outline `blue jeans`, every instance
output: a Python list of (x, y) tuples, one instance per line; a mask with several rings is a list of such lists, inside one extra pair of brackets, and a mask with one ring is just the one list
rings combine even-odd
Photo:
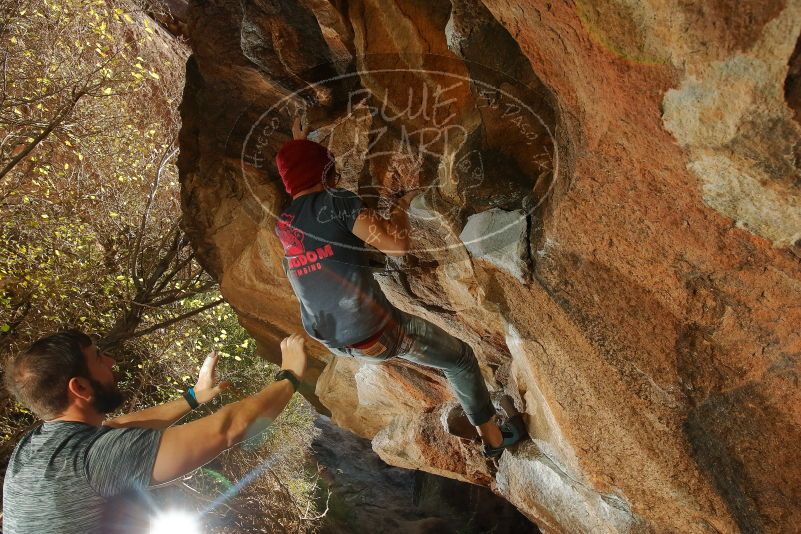
[(380, 363), (393, 357), (398, 357), (424, 366), (442, 370), (452, 389), (471, 423), (476, 427), (488, 421), (495, 413), (488, 390), (481, 374), (477, 360), (471, 347), (433, 324), (421, 318), (395, 310), (395, 318), (388, 326), (377, 340), (369, 346), (359, 349), (350, 347), (332, 348), (334, 355), (349, 356), (371, 363)]

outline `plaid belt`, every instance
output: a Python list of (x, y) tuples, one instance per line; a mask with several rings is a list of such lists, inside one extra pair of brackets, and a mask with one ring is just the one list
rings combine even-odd
[(391, 321), (386, 326), (368, 338), (364, 340), (354, 344), (346, 345), (347, 348), (361, 349), (365, 349), (371, 346), (377, 342), (386, 331), (390, 325)]

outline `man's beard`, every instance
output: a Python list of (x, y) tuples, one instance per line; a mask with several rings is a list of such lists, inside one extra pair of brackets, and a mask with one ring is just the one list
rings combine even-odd
[(107, 414), (111, 413), (118, 409), (122, 404), (124, 400), (123, 396), (115, 384), (108, 386), (102, 384), (94, 379), (89, 379), (94, 392), (94, 396), (92, 402), (92, 406), (98, 413)]

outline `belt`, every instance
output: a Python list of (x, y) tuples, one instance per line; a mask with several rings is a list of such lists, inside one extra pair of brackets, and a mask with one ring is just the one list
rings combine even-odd
[(387, 329), (389, 325), (389, 322), (386, 326), (373, 335), (366, 339), (357, 343), (346, 345), (347, 348), (364, 349), (369, 347), (377, 342)]

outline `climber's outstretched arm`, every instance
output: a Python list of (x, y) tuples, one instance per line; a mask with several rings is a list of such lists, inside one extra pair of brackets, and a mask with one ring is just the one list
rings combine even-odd
[(361, 211), (354, 224), (352, 232), (366, 243), (386, 254), (392, 256), (403, 256), (409, 251), (408, 226), (399, 225), (391, 219), (386, 219), (374, 210), (367, 208)]
[(361, 211), (354, 224), (352, 232), (366, 243), (391, 256), (402, 256), (408, 253), (410, 245), (410, 228), (407, 213), (411, 200), (419, 193), (415, 191), (403, 196), (394, 207), (388, 220), (374, 210), (366, 208)]

